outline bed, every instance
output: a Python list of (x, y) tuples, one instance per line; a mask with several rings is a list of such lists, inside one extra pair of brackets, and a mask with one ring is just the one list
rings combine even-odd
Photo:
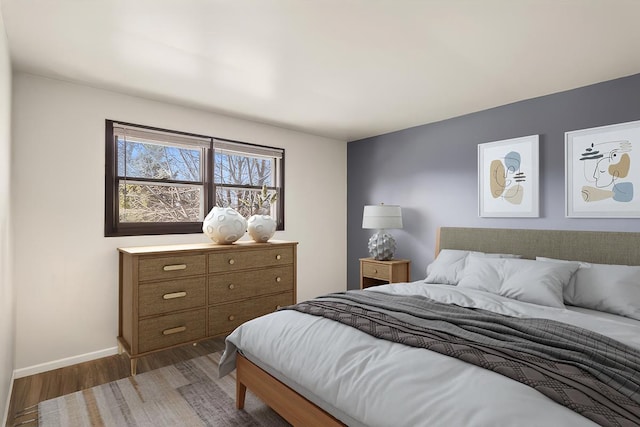
[[(551, 425), (574, 426), (639, 424), (640, 352), (640, 269), (640, 237), (640, 233), (466, 228), (440, 228), (435, 259), (424, 281), (381, 286), (314, 300), (244, 323), (227, 338), (225, 353), (220, 363), (221, 376), (237, 368), (237, 408), (242, 408), (247, 387), (293, 425), (308, 426), (442, 426)], [(503, 329), (520, 330), (520, 326), (541, 323), (563, 337), (569, 330), (576, 343), (555, 345), (582, 369), (578, 374), (556, 354), (551, 360), (564, 366), (562, 376), (550, 371), (535, 355), (528, 355), (526, 363), (538, 364), (535, 372), (527, 366), (516, 375), (511, 362), (501, 365), (503, 357), (514, 353), (513, 348), (494, 353), (493, 337), (477, 346), (485, 350), (483, 360), (469, 360), (476, 352), (475, 344), (457, 342), (457, 331), (451, 344), (434, 344), (433, 334), (446, 337), (450, 329), (426, 330), (405, 323), (406, 318), (423, 317), (397, 309), (399, 305), (446, 318), (467, 319), (467, 313), (480, 314)], [(593, 383), (593, 376), (583, 375), (583, 363), (614, 365), (603, 383)], [(366, 311), (383, 299), (391, 299), (396, 307), (386, 311)], [(338, 308), (368, 316), (375, 321), (348, 320)], [(575, 388), (557, 397), (556, 375)], [(597, 351), (580, 347), (593, 339), (603, 340)], [(496, 271), (502, 281), (498, 289), (490, 289)], [(405, 317), (390, 320), (389, 314), (399, 312)], [(522, 283), (535, 282), (534, 288), (521, 289)], [(395, 336), (396, 341), (380, 338), (384, 334)], [(592, 390), (602, 388), (605, 392), (592, 396)], [(429, 325), (449, 324), (428, 319)], [(426, 349), (413, 341), (428, 342)], [(539, 344), (519, 344), (531, 349)], [(525, 370), (526, 378), (515, 378)], [(461, 353), (455, 358), (446, 351)], [(429, 338), (415, 339), (419, 333)], [(361, 329), (348, 325), (356, 322)]]

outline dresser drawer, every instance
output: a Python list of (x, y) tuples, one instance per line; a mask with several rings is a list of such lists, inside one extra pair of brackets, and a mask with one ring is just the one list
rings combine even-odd
[(139, 307), (138, 308), (138, 315), (142, 317), (159, 314), (170, 313), (168, 312), (200, 307), (205, 305), (206, 278), (204, 276), (195, 278), (177, 279), (171, 281), (147, 283), (139, 285), (138, 296)]
[(290, 246), (285, 246), (259, 250), (248, 250), (211, 253), (209, 256), (209, 273), (226, 272), (251, 268), (257, 268), (292, 264), (294, 257), (294, 249)]
[(201, 274), (205, 274), (206, 255), (191, 255), (166, 257), (140, 258), (138, 265), (138, 275), (140, 281), (157, 280), (165, 280), (180, 277), (197, 275)]
[(143, 320), (139, 322), (139, 333), (138, 352), (141, 353), (167, 347), (200, 339), (206, 336), (205, 325), (206, 327), (206, 312), (204, 308), (202, 309), (167, 315)]
[(389, 273), (389, 268), (383, 265), (379, 265), (375, 263), (363, 262), (362, 267), (362, 276), (369, 277), (384, 280), (390, 280)]
[(285, 266), (258, 270), (254, 270), (214, 275), (209, 276), (208, 280), (209, 294), (209, 304), (214, 304), (222, 302), (237, 300), (272, 293), (292, 291), (294, 285), (293, 266)]
[(289, 292), (280, 294), (255, 298), (233, 303), (223, 304), (209, 308), (209, 336), (224, 334), (231, 331), (243, 323), (254, 318), (273, 312), (280, 306), (284, 306), (293, 304), (293, 292)]

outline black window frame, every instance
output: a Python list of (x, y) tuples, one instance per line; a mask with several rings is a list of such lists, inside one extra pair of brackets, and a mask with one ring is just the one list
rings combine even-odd
[[(209, 139), (210, 143), (203, 162), (204, 170), (202, 174), (204, 217), (216, 204), (216, 186), (214, 182), (213, 173), (215, 151), (214, 142), (219, 141), (246, 146), (250, 151), (251, 147), (279, 151), (283, 154), (277, 164), (278, 168), (276, 176), (277, 181), (276, 186), (266, 188), (278, 192), (277, 205), (277, 231), (284, 231), (284, 192), (285, 152), (284, 148), (267, 146), (222, 138), (179, 131), (107, 119), (105, 123), (105, 214), (104, 233), (105, 237), (202, 233), (202, 221), (196, 222), (162, 222), (120, 223), (119, 218), (119, 195), (118, 191), (120, 179), (118, 172), (117, 142), (115, 137), (114, 124), (133, 127), (152, 131), (175, 134), (181, 136)], [(172, 183), (180, 184), (185, 182), (169, 180), (156, 180), (152, 179), (145, 181)], [(240, 185), (235, 185), (232, 187), (256, 189), (256, 187)]]

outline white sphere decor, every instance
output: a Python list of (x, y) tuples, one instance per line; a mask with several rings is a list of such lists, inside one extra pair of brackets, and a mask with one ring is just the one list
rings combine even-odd
[(238, 212), (231, 208), (214, 207), (207, 215), (203, 222), (203, 232), (214, 242), (220, 244), (231, 244), (240, 238), (245, 234), (247, 227), (247, 221)]
[(248, 232), (254, 241), (259, 243), (263, 242), (267, 242), (275, 233), (277, 224), (275, 220), (271, 217), (267, 215), (254, 215), (249, 218), (248, 223)]

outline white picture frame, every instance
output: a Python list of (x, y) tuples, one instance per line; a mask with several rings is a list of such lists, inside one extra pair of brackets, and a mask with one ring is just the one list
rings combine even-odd
[(640, 120), (617, 124), (565, 132), (565, 216), (571, 218), (640, 218), (640, 145)]
[(523, 137), (478, 144), (478, 208), (480, 217), (539, 217), (539, 135), (532, 135)]

